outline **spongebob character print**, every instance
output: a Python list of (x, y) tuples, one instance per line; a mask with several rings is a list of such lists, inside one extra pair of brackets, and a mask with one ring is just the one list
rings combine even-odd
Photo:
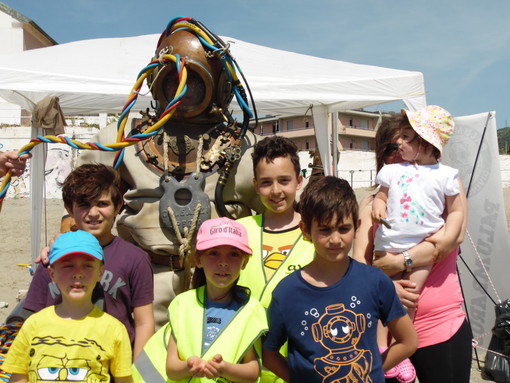
[(444, 224), (443, 214), (445, 209), (446, 200), (445, 196), (451, 196), (459, 194), (458, 170), (439, 163), (432, 165), (417, 165), (404, 162), (396, 164), (385, 165), (377, 175), (376, 182), (383, 186), (388, 188), (387, 213), (387, 219), (390, 224), (391, 228), (380, 225), (377, 230), (375, 238), (375, 251), (383, 251), (398, 252), (409, 249), (419, 243), (425, 238), (440, 229)]
[(10, 373), (27, 374), (30, 382), (110, 382), (110, 376), (122, 377), (131, 375), (131, 348), (126, 329), (119, 321), (95, 307), (86, 317), (76, 320), (64, 319), (56, 315), (55, 306), (51, 306), (29, 317), (22, 327), (11, 347), (2, 368)]
[(407, 314), (399, 300), (392, 281), (378, 269), (350, 260), (349, 268), (343, 278), (333, 286), (319, 287), (310, 284), (301, 276), (301, 271), (297, 271), (283, 279), (273, 292), (273, 298), (268, 313), (270, 330), (263, 346), (268, 351), (277, 351), (288, 339), (288, 358), (292, 382), (352, 382), (367, 383), (384, 382), (382, 363), (376, 340), (377, 324), (378, 319), (385, 323)]

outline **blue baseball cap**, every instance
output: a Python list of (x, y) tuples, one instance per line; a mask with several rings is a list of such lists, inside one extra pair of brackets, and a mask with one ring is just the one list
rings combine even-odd
[(74, 254), (83, 254), (99, 260), (103, 261), (104, 257), (103, 250), (95, 236), (85, 231), (79, 230), (75, 231), (69, 231), (58, 236), (50, 249), (49, 260), (50, 265), (51, 265), (65, 257)]

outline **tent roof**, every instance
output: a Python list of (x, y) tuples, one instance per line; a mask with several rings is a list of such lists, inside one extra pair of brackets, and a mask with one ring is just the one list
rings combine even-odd
[[(147, 65), (154, 53), (160, 34), (153, 34), (123, 38), (113, 38), (86, 40), (26, 51), (18, 54), (0, 56), (0, 97), (31, 111), (35, 103), (47, 96), (58, 96), (65, 114), (120, 113), (140, 71)], [(403, 99), (410, 108), (419, 108), (425, 105), (423, 77), (421, 73), (351, 63), (321, 58), (274, 49), (249, 43), (229, 37), (221, 37), (224, 41), (231, 44), (231, 50), (246, 78), (251, 89), (259, 115), (284, 113), (289, 114), (304, 113), (311, 105), (324, 107), (327, 112), (359, 108)], [(142, 110), (150, 105), (151, 97), (145, 84), (142, 92), (133, 110)]]

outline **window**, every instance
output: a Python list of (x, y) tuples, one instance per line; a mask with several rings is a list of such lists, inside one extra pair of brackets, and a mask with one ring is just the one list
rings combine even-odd
[(310, 123), (307, 119), (305, 122), (305, 127), (308, 128), (310, 127)]
[(359, 128), (362, 129), (368, 129), (368, 120), (360, 120), (359, 123)]
[(273, 133), (275, 133), (280, 132), (279, 125), (278, 121), (275, 121), (273, 124)]
[(288, 131), (293, 130), (293, 122), (292, 120), (288, 120), (287, 123), (287, 129)]

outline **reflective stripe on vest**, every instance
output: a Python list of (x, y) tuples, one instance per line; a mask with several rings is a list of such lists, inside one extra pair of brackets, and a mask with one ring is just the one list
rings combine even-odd
[(133, 380), (136, 383), (166, 383), (172, 382), (166, 375), (166, 359), (169, 337), (171, 333), (169, 324), (166, 324), (155, 333), (148, 341), (136, 361), (132, 366)]
[(262, 249), (263, 249), (263, 215), (257, 215), (242, 218), (237, 221), (241, 223), (245, 226), (249, 234), (249, 241), (253, 254), (245, 269), (241, 271), (238, 284), (249, 288), (252, 292), (252, 296), (258, 299), (266, 309), (268, 308), (273, 290), (282, 279), (294, 271), (303, 267), (312, 261), (314, 256), (314, 247), (312, 243), (304, 240), (301, 234), (295, 242), (285, 259), (274, 273), (269, 282), (266, 279)]

